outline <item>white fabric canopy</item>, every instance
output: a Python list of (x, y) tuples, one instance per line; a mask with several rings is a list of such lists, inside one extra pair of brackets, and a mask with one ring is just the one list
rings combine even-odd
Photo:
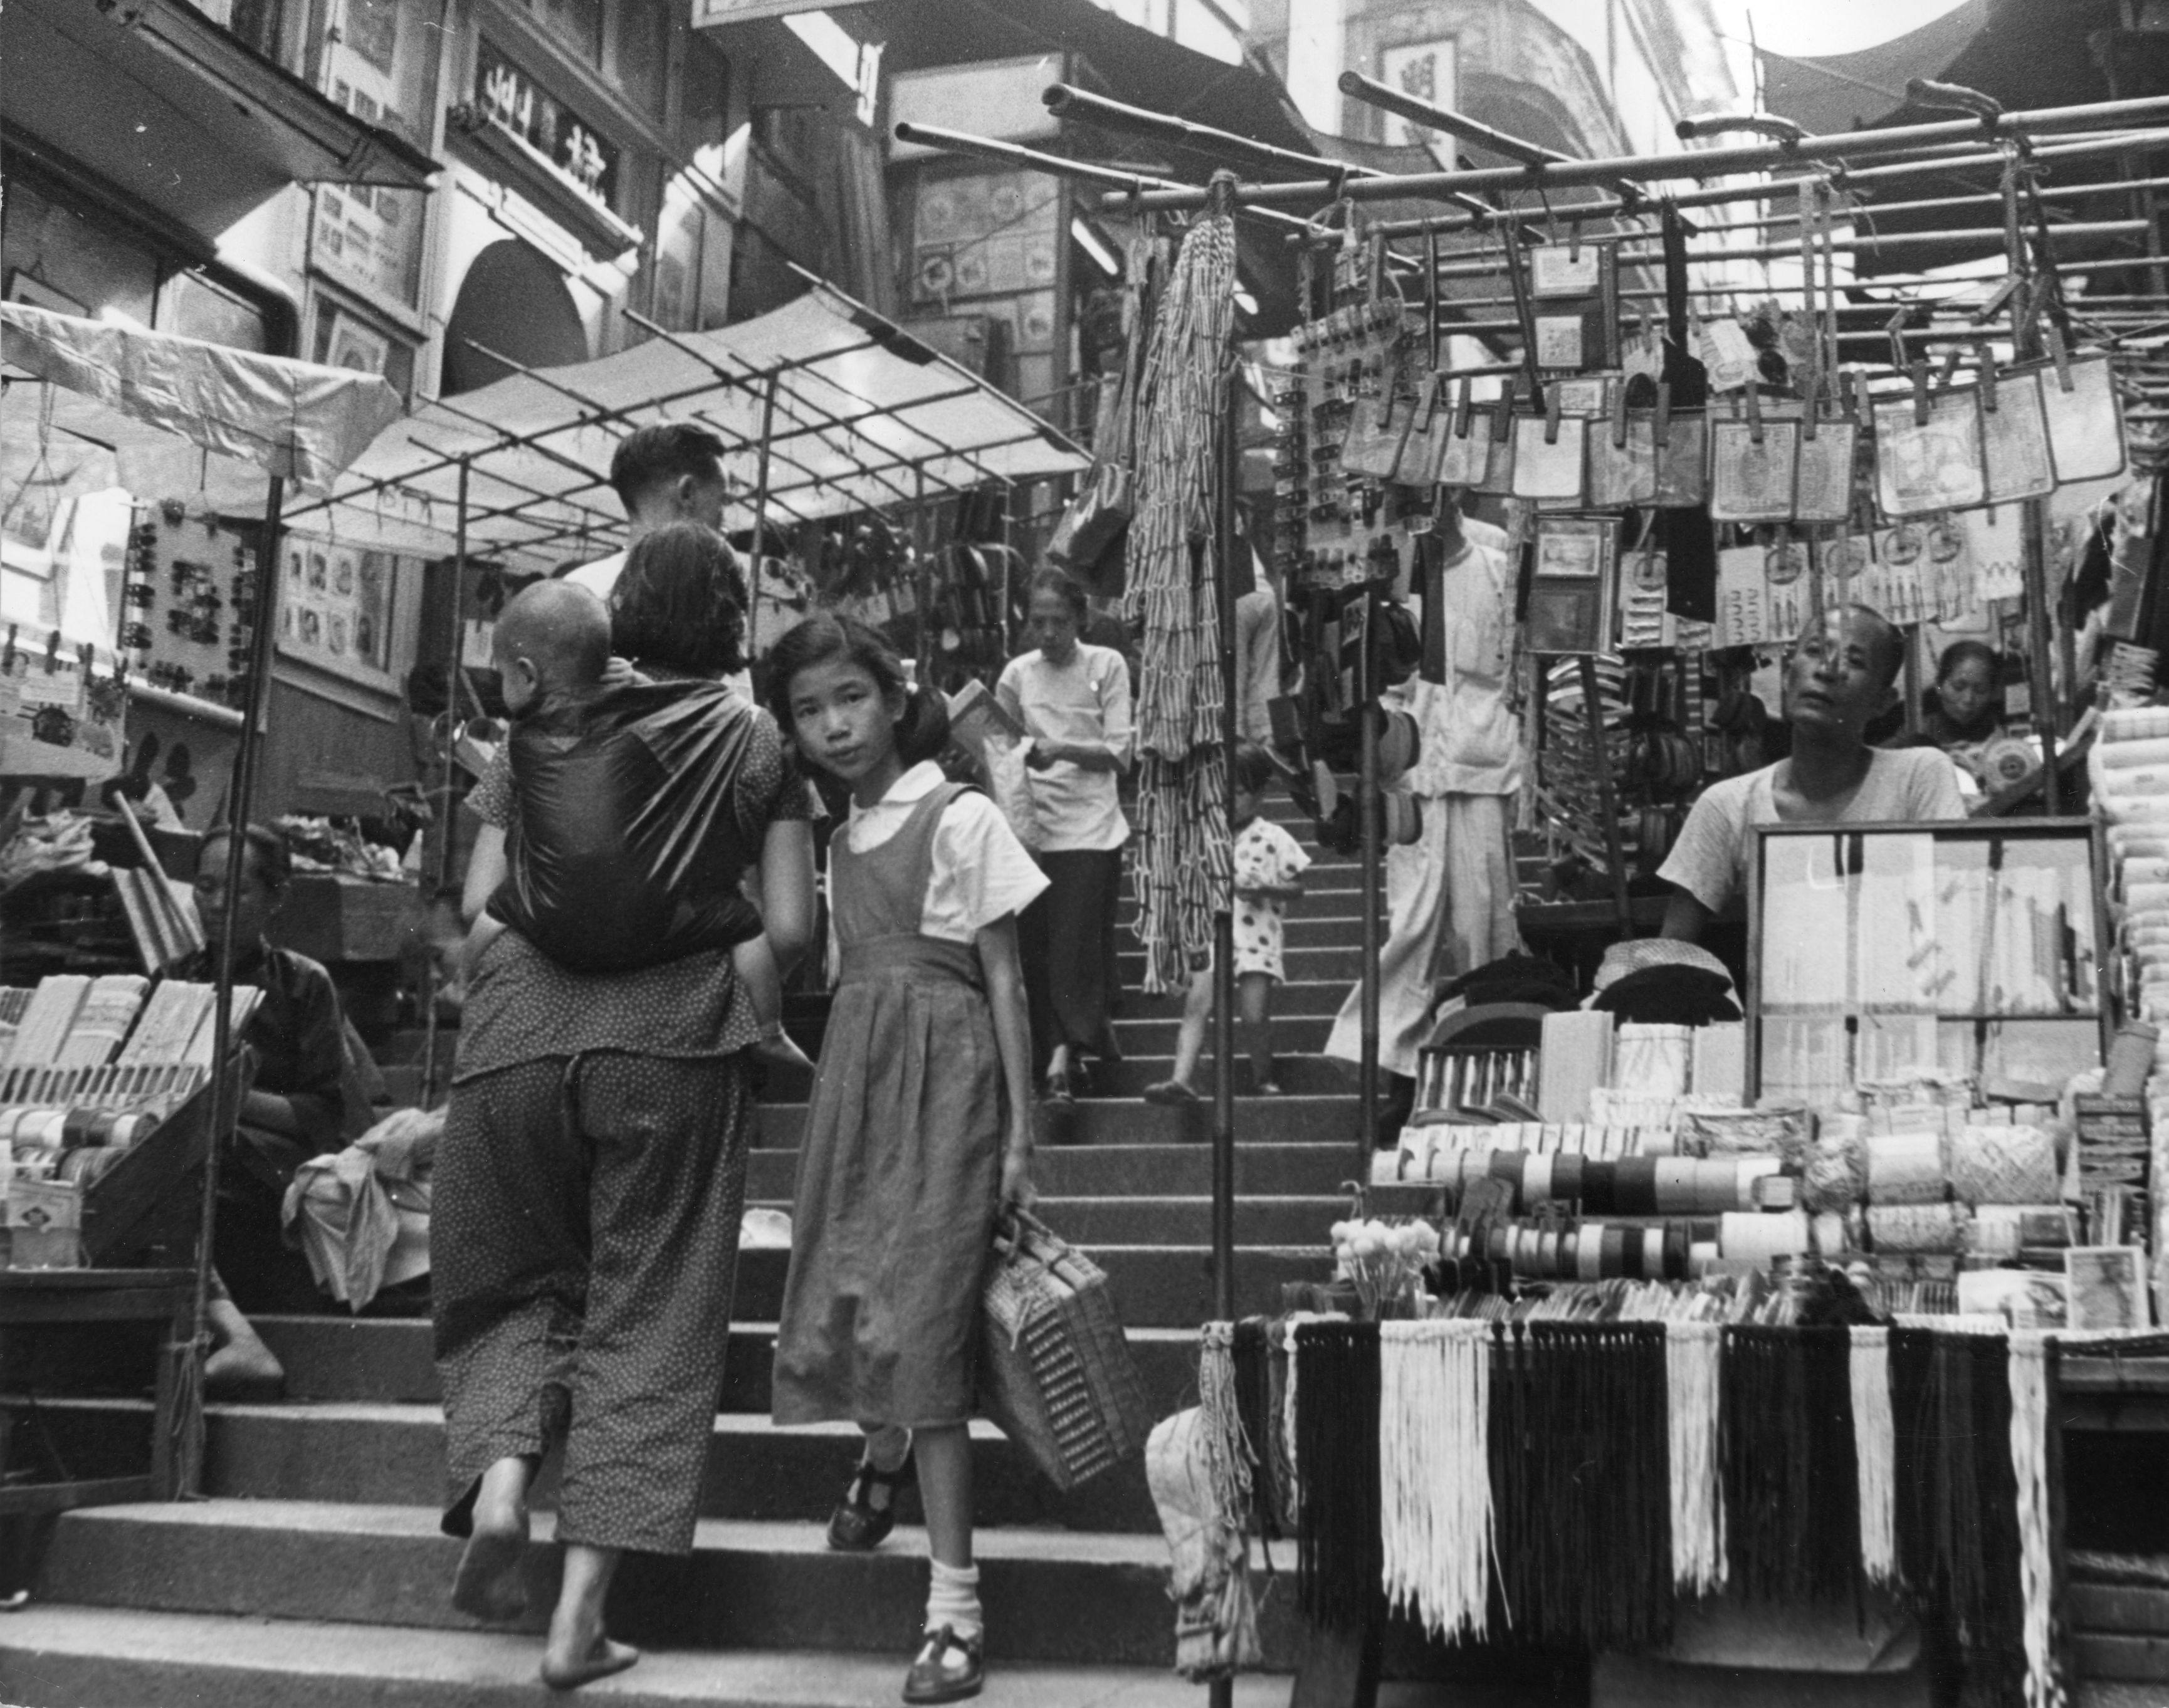
[(240, 351), (211, 343), (0, 302), (0, 355), (8, 370), (41, 383), (8, 387), (6, 434), (13, 459), (51, 447), (54, 433), (111, 450), (120, 484), (144, 499), (202, 494), (214, 505), (243, 512), (262, 507), (265, 476), (282, 476), (306, 490), (321, 492), (402, 412), (397, 393), (380, 376)]
[(803, 296), (759, 318), (710, 332), (660, 337), (596, 360), (509, 376), (479, 389), (425, 405), (385, 431), (336, 485), (328, 506), (304, 506), (289, 516), (295, 530), (379, 549), (441, 556), (454, 550), (461, 458), (468, 458), (467, 550), (536, 570), (604, 555), (622, 546), (623, 514), (605, 479), (614, 450), (626, 433), (651, 423), (682, 421), (713, 430), (723, 442), (734, 497), (727, 529), (752, 525), (767, 383), (775, 381), (766, 515), (782, 524), (893, 505), (977, 487), (1081, 471), (1089, 457), (1021, 405), (831, 287), (818, 283)]

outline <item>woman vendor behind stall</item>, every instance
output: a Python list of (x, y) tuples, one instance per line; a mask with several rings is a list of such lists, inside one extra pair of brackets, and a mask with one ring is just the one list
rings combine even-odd
[[(234, 942), (234, 982), (258, 987), (262, 998), (241, 1035), (253, 1067), (228, 1161), (221, 1169), (214, 1250), (217, 1270), (211, 1323), (217, 1346), (206, 1368), (207, 1382), (221, 1394), (276, 1387), (284, 1373), (242, 1312), (313, 1312), (322, 1296), (305, 1256), (284, 1241), (280, 1207), (300, 1164), (342, 1147), (345, 1100), (342, 1087), (344, 1023), (338, 998), (326, 968), (304, 955), (272, 944), (265, 935), (292, 875), (290, 852), (279, 833), (253, 823), (245, 829), (238, 890), (229, 898), (226, 889), (230, 836), (223, 830), (211, 832), (202, 845), (195, 889), (206, 938), (216, 946), (231, 913)], [(209, 982), (215, 976), (215, 947), (176, 969), (175, 976)]]
[(1079, 641), (1089, 609), (1084, 588), (1061, 571), (1042, 571), (1029, 583), (1028, 622), (1036, 649), (1011, 660), (998, 681), (997, 697), (1031, 735), (1031, 796), (1042, 838), (1036, 857), (1051, 886), (1020, 918), (1020, 944), (1027, 985), (1035, 1060), (1044, 1066), (1046, 1095), (1065, 1101), (1079, 1088), (1083, 1054), (1116, 1055), (1109, 1011), (1117, 987), (1114, 942), (1122, 848), (1130, 831), (1118, 799), (1118, 775), (1130, 766), (1132, 738), (1131, 691), (1127, 668), (1119, 652)]
[(1940, 657), (1934, 682), (1922, 698), (1921, 725), (1916, 734), (1889, 741), (1889, 747), (1932, 747), (1948, 749), (1980, 745), (1998, 733), (2005, 719), (2001, 659), (1994, 649), (1981, 641), (1961, 639), (1947, 646)]

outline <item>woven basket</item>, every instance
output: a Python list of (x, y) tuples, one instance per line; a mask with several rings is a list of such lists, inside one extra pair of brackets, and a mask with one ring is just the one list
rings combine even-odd
[(985, 1290), (978, 1387), (983, 1411), (1058, 1488), (1067, 1492), (1142, 1450), (1152, 1421), (1143, 1388), (1119, 1320), (1105, 1273), (1029, 1215), (1012, 1211), (999, 1222)]

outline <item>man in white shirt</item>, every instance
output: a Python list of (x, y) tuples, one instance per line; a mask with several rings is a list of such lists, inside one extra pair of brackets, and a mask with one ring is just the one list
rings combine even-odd
[[(684, 422), (641, 427), (621, 442), (613, 456), (609, 478), (625, 510), (628, 524), (628, 548), (650, 531), (672, 523), (693, 519), (720, 533), (729, 488), (720, 462), (725, 447), (716, 434)], [(621, 551), (565, 572), (564, 578), (589, 589), (606, 603), (629, 555)]]
[(1855, 604), (1810, 620), (1796, 645), (1785, 673), (1785, 708), (1793, 734), (1792, 756), (1772, 765), (1713, 785), (1695, 804), (1659, 875), (1675, 887), (1660, 935), (1691, 942), (1749, 880), (1756, 826), (1767, 823), (1869, 823), (1958, 819), (1965, 816), (1952, 762), (1939, 748), (1887, 750), (1868, 748), (1863, 731), (1897, 696), (1895, 683), (1903, 666), (1905, 639), (1879, 612)]
[[(595, 593), (606, 603), (623, 571), (632, 545), (658, 528), (681, 521), (696, 521), (720, 534), (729, 486), (720, 463), (724, 447), (717, 434), (686, 423), (672, 423), (641, 427), (621, 442), (613, 456), (609, 478), (624, 508), (628, 520), (628, 549), (564, 572), (562, 577)], [(750, 668), (722, 679), (749, 699), (754, 696)], [(749, 576), (749, 588), (758, 582), (758, 565)]]

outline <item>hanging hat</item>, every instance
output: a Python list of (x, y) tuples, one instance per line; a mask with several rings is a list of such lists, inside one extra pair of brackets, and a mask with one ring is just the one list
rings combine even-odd
[(1381, 708), (1381, 722), (1378, 741), (1378, 774), (1381, 787), (1389, 788), (1420, 761), (1421, 748), (1419, 726), (1412, 715), (1398, 708)]

